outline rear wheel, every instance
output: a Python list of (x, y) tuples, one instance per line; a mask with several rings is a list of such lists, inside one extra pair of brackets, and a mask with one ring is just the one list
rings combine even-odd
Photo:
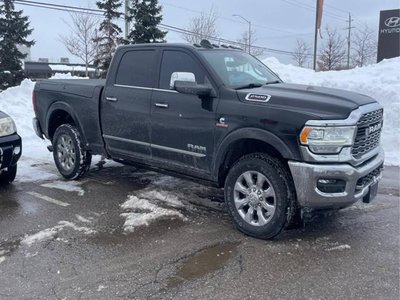
[(293, 199), (290, 179), (285, 167), (280, 161), (265, 154), (256, 153), (245, 156), (235, 163), (229, 172), (225, 184), (225, 200), (230, 214), (235, 224), (239, 230), (251, 236), (263, 239), (268, 239), (278, 235), (287, 224), (290, 219)]
[(64, 124), (57, 128), (53, 138), (53, 157), (58, 170), (63, 177), (67, 179), (77, 179), (84, 176), (90, 167), (91, 161), (91, 154), (83, 148), (83, 142), (79, 132), (75, 126), (68, 124)]
[(1, 185), (5, 185), (10, 183), (13, 182), (16, 176), (17, 172), (17, 164), (14, 165), (9, 167), (5, 170), (1, 171), (0, 178), (0, 183)]

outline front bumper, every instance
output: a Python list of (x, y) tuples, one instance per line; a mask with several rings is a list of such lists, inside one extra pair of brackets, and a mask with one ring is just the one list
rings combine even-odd
[[(299, 206), (304, 207), (317, 209), (330, 208), (342, 208), (350, 205), (366, 196), (371, 185), (377, 182), (381, 179), (382, 175), (380, 171), (384, 161), (384, 153), (382, 148), (379, 153), (372, 159), (359, 166), (354, 167), (347, 163), (331, 164), (319, 164), (289, 161), (289, 165), (295, 185)], [(325, 180), (334, 179), (342, 180), (346, 183), (343, 191), (335, 193), (328, 193), (322, 192), (317, 186), (317, 182), (321, 179)]]
[(0, 137), (0, 171), (13, 165), (15, 165), (21, 156), (22, 152), (22, 144), (20, 136), (17, 134), (13, 134), (13, 135), (2, 137)]

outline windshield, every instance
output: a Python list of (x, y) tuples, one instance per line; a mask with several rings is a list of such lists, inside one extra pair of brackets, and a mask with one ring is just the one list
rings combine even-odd
[(247, 86), (252, 87), (260, 86), (264, 84), (281, 82), (280, 78), (276, 75), (257, 59), (250, 55), (244, 52), (224, 50), (205, 50), (200, 52), (221, 78), (225, 85), (232, 88), (238, 88)]

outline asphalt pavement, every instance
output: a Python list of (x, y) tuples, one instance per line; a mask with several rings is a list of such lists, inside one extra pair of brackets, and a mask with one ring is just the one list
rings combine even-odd
[[(243, 235), (234, 228), (225, 209), (222, 191), (132, 167), (115, 166), (108, 168), (94, 168), (85, 179), (77, 183), (64, 182), (61, 178), (27, 182), (18, 182), (0, 190), (0, 299), (395, 299), (399, 299), (399, 168), (387, 167), (376, 199), (370, 204), (360, 203), (329, 216), (322, 216), (300, 228), (288, 230), (272, 241), (259, 240)], [(132, 205), (147, 204), (131, 212), (124, 205), (134, 195)], [(133, 220), (132, 227), (126, 226), (130, 216), (140, 218)]]

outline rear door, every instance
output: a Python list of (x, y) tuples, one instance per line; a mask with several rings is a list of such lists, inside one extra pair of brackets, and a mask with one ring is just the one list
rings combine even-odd
[(119, 65), (116, 69), (116, 74), (107, 85), (102, 99), (100, 112), (101, 112), (103, 134), (106, 144), (107, 151), (114, 157), (130, 157), (147, 158), (151, 156), (150, 145), (150, 112), (152, 89), (154, 85), (157, 54), (155, 49), (138, 48), (125, 51), (121, 56)]
[(216, 114), (217, 98), (211, 99), (201, 100), (198, 96), (179, 93), (170, 89), (171, 75), (175, 72), (189, 72), (194, 74), (197, 83), (211, 85), (210, 77), (208, 76), (206, 71), (193, 54), (188, 51), (180, 50), (172, 50), (165, 49), (162, 54), (158, 86), (154, 91), (152, 96), (151, 117), (152, 121), (151, 138), (153, 158), (159, 160), (177, 164), (185, 168), (192, 168), (203, 171), (209, 172), (214, 148), (214, 132), (216, 120)]

